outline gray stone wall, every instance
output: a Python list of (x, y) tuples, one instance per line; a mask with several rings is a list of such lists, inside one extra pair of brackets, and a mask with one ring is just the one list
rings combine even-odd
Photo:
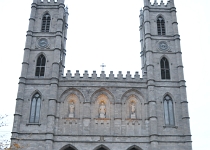
[[(99, 78), (95, 71), (89, 75), (87, 71), (81, 74), (77, 71), (74, 76), (69, 70), (65, 76), (63, 76), (63, 71), (65, 59), (61, 60), (60, 55), (65, 56), (65, 44), (67, 28), (67, 10), (64, 5), (64, 0), (35, 0), (33, 1), (23, 61), (22, 71), (19, 84), (12, 136), (12, 144), (18, 143), (23, 150), (64, 150), (69, 147), (79, 150), (96, 150), (101, 147), (103, 147), (108, 150), (129, 150), (132, 148), (139, 150), (167, 150), (172, 149), (187, 150), (191, 150), (191, 137), (187, 102), (185, 81), (183, 75), (183, 69), (175, 8), (173, 0), (164, 5), (162, 2), (159, 6), (156, 3), (152, 5), (148, 0), (144, 0), (145, 7), (140, 16), (140, 27), (142, 51), (142, 67), (143, 76), (141, 79), (137, 71), (133, 79), (128, 71), (125, 78), (120, 71), (116, 76), (111, 72), (107, 75), (102, 71)], [(38, 123), (29, 123), (32, 97), (36, 93), (41, 94), (41, 103), (40, 118)], [(175, 124), (170, 126), (165, 123), (163, 99), (167, 94), (173, 99), (173, 108)], [(40, 54), (46, 56), (45, 77), (35, 77), (36, 62)], [(166, 57), (169, 61), (171, 78), (167, 80), (161, 80), (160, 61), (162, 57)], [(46, 33), (41, 32), (42, 15), (47, 11), (51, 16), (50, 32)], [(157, 24), (156, 20), (158, 15), (164, 16), (166, 26), (166, 35), (162, 36), (157, 36)], [(45, 47), (40, 48), (38, 44), (39, 39), (43, 37), (47, 39), (49, 44)], [(164, 51), (159, 48), (159, 43), (162, 41), (167, 42), (168, 48)]]

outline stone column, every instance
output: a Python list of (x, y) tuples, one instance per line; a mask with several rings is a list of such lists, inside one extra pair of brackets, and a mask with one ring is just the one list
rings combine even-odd
[(148, 117), (150, 130), (149, 132), (150, 140), (151, 144), (149, 149), (151, 150), (155, 150), (156, 149), (157, 141), (157, 121), (156, 106), (156, 102), (154, 89), (155, 87), (154, 72), (153, 55), (153, 51), (151, 45), (152, 45), (151, 34), (150, 28), (151, 28), (150, 20), (150, 16), (149, 7), (144, 6), (144, 20), (145, 34), (146, 52), (146, 65), (147, 73), (148, 91), (148, 107), (149, 115), (148, 113), (149, 119)]
[(178, 73), (178, 79), (180, 87), (180, 96), (181, 100), (182, 116), (182, 121), (180, 124), (180, 128), (182, 128), (184, 136), (185, 135), (187, 136), (185, 137), (187, 141), (191, 141), (191, 136), (189, 119), (188, 108), (188, 104), (186, 91), (186, 87), (184, 77), (183, 65), (182, 60), (182, 55), (180, 43), (180, 38), (178, 30), (178, 26), (176, 14), (176, 9), (174, 6), (174, 1), (172, 0), (172, 5), (173, 3), (171, 10), (173, 22), (173, 29), (175, 41), (175, 48), (177, 64)]
[(12, 138), (17, 138), (19, 130), (20, 122), (22, 115), (22, 110), (24, 98), (24, 93), (26, 80), (27, 76), (27, 72), (29, 64), (29, 59), (30, 51), (32, 40), (32, 33), (35, 20), (36, 9), (37, 5), (36, 0), (34, 0), (34, 3), (32, 3), (30, 19), (29, 20), (29, 25), (26, 37), (26, 41), (25, 45), (23, 61), (22, 66), (21, 77), (20, 75), (19, 85), (16, 102), (16, 108), (14, 116), (14, 121), (12, 134)]
[(60, 0), (59, 7), (59, 12), (57, 22), (57, 27), (55, 43), (55, 48), (53, 53), (54, 59), (52, 65), (52, 75), (50, 89), (50, 95), (48, 105), (47, 125), (46, 144), (46, 150), (52, 150), (53, 148), (54, 133), (55, 125), (56, 112), (57, 96), (59, 79), (60, 73), (59, 74), (60, 62), (60, 58), (62, 41), (63, 29), (63, 25), (64, 19), (63, 21), (64, 9), (65, 6), (62, 0)]

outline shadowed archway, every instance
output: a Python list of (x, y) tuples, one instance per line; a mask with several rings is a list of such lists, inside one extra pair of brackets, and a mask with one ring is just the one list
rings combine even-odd
[(111, 150), (109, 148), (103, 145), (101, 145), (97, 147), (93, 150)]
[(126, 150), (143, 150), (141, 148), (135, 145), (130, 147)]
[(60, 149), (61, 150), (79, 150), (77, 148), (72, 145), (68, 144), (70, 145), (67, 145)]

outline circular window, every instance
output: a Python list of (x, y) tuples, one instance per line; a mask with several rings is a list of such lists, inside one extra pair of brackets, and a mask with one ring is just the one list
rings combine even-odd
[(163, 41), (159, 43), (159, 49), (162, 50), (167, 50), (168, 48), (168, 46), (166, 42)]
[(38, 44), (41, 48), (45, 48), (48, 47), (48, 40), (45, 38), (41, 38), (40, 40), (39, 38)]

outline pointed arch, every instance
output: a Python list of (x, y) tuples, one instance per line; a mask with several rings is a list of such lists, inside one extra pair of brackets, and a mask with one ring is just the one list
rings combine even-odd
[(91, 95), (90, 100), (91, 102), (95, 102), (96, 101), (98, 96), (100, 95), (104, 95), (102, 94), (106, 95), (111, 103), (114, 103), (115, 99), (113, 94), (108, 90), (104, 88), (101, 88), (97, 90)]
[(38, 92), (36, 92), (31, 99), (30, 115), (29, 119), (29, 123), (39, 123), (40, 116), (41, 102), (41, 94)]
[(158, 35), (166, 35), (165, 22), (165, 20), (163, 16), (162, 15), (158, 15), (157, 20), (157, 29)]
[(161, 79), (170, 79), (170, 67), (168, 59), (164, 56), (165, 57), (161, 57), (163, 58), (160, 60), (161, 76)]
[(163, 99), (164, 114), (165, 122), (166, 126), (173, 126), (175, 125), (174, 110), (174, 103), (170, 95), (168, 94), (166, 94)]
[(66, 145), (59, 150), (78, 150), (76, 147), (70, 144), (69, 144), (67, 145)]
[(135, 145), (132, 146), (127, 149), (128, 150), (143, 150), (141, 148)]
[(138, 90), (134, 89), (131, 89), (127, 91), (122, 95), (121, 100), (121, 101), (123, 104), (124, 109), (122, 109), (122, 113), (126, 120), (127, 119), (142, 119), (144, 110), (143, 112), (144, 107), (142, 107), (143, 102), (144, 104), (144, 99), (142, 95)]
[(85, 100), (85, 98), (82, 92), (79, 90), (75, 88), (69, 88), (66, 90), (60, 95), (59, 100), (62, 102), (64, 102), (68, 97), (69, 96), (72, 94), (76, 95), (79, 99), (80, 102), (84, 102)]
[(32, 100), (32, 97), (37, 93), (39, 93), (41, 96), (41, 100), (43, 100), (43, 96), (41, 92), (39, 92), (41, 91), (37, 89), (33, 91), (30, 95), (30, 99)]
[(37, 57), (36, 66), (35, 76), (38, 77), (44, 77), (45, 72), (46, 58), (43, 54), (40, 54), (38, 58)]
[(51, 17), (49, 13), (47, 12), (43, 15), (42, 19), (42, 23), (41, 32), (49, 32), (50, 28)]
[(144, 98), (142, 93), (139, 91), (135, 89), (131, 89), (127, 91), (122, 95), (121, 99), (122, 103), (125, 103), (128, 98), (132, 95), (136, 95), (134, 96), (143, 103), (144, 102)]
[(104, 145), (100, 145), (98, 146), (93, 150), (111, 150), (109, 148)]

